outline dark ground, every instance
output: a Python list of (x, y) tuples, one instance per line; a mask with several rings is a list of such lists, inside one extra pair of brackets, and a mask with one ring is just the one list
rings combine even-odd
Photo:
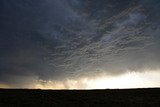
[(78, 106), (85, 107), (96, 107), (94, 106), (103, 107), (116, 107), (114, 106), (131, 107), (135, 106), (140, 107), (160, 107), (160, 89), (156, 88), (151, 88), (153, 89), (137, 89), (111, 90), (58, 90), (37, 90), (17, 89), (0, 89), (0, 107), (72, 107), (70, 106), (76, 107), (80, 107)]

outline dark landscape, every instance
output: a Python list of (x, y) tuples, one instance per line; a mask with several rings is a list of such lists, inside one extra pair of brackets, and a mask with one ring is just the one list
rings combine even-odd
[(147, 89), (117, 89), (97, 90), (53, 90), (27, 89), (0, 89), (0, 107), (72, 107), (70, 106), (77, 107), (79, 106), (84, 107), (96, 107), (94, 106), (102, 107), (106, 106), (105, 107), (109, 106), (109, 107), (113, 106), (132, 107), (136, 106), (139, 107), (159, 107), (160, 105), (160, 89), (158, 88), (151, 88)]

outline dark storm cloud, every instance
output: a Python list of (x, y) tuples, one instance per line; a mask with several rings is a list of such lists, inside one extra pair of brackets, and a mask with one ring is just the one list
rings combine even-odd
[(120, 74), (129, 69), (137, 71), (140, 71), (144, 69), (156, 69), (159, 65), (160, 59), (158, 56), (160, 52), (159, 49), (159, 22), (159, 7), (160, 3), (158, 1), (140, 0), (124, 0), (126, 1), (118, 0), (65, 0), (38, 0), (40, 1), (33, 0), (27, 1), (29, 0), (1, 0), (0, 3), (0, 82), (2, 82), (18, 87), (23, 84), (27, 84), (36, 80), (61, 80), (67, 78), (75, 78), (84, 75), (90, 76), (102, 71), (111, 74)]

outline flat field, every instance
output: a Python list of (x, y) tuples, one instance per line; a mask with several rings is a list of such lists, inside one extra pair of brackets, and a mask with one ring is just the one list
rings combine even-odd
[(0, 107), (108, 107), (136, 107), (160, 107), (160, 89), (158, 88), (148, 88), (144, 89), (119, 89), (93, 90), (52, 90), (26, 89), (0, 89)]

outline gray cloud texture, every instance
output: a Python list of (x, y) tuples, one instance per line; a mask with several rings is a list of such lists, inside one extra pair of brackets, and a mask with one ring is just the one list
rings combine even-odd
[(0, 3), (0, 83), (10, 84), (13, 87), (21, 87), (25, 84), (33, 82), (36, 80), (61, 80), (69, 78), (76, 78), (82, 76), (90, 76), (95, 75), (100, 72), (104, 72), (113, 75), (123, 74), (127, 69), (140, 72), (146, 69), (159, 69), (160, 63), (160, 59), (159, 55), (160, 53), (159, 20), (160, 2), (157, 0), (153, 1), (147, 0), (126, 0), (124, 1), (118, 0), (44, 0), (1, 0)]

